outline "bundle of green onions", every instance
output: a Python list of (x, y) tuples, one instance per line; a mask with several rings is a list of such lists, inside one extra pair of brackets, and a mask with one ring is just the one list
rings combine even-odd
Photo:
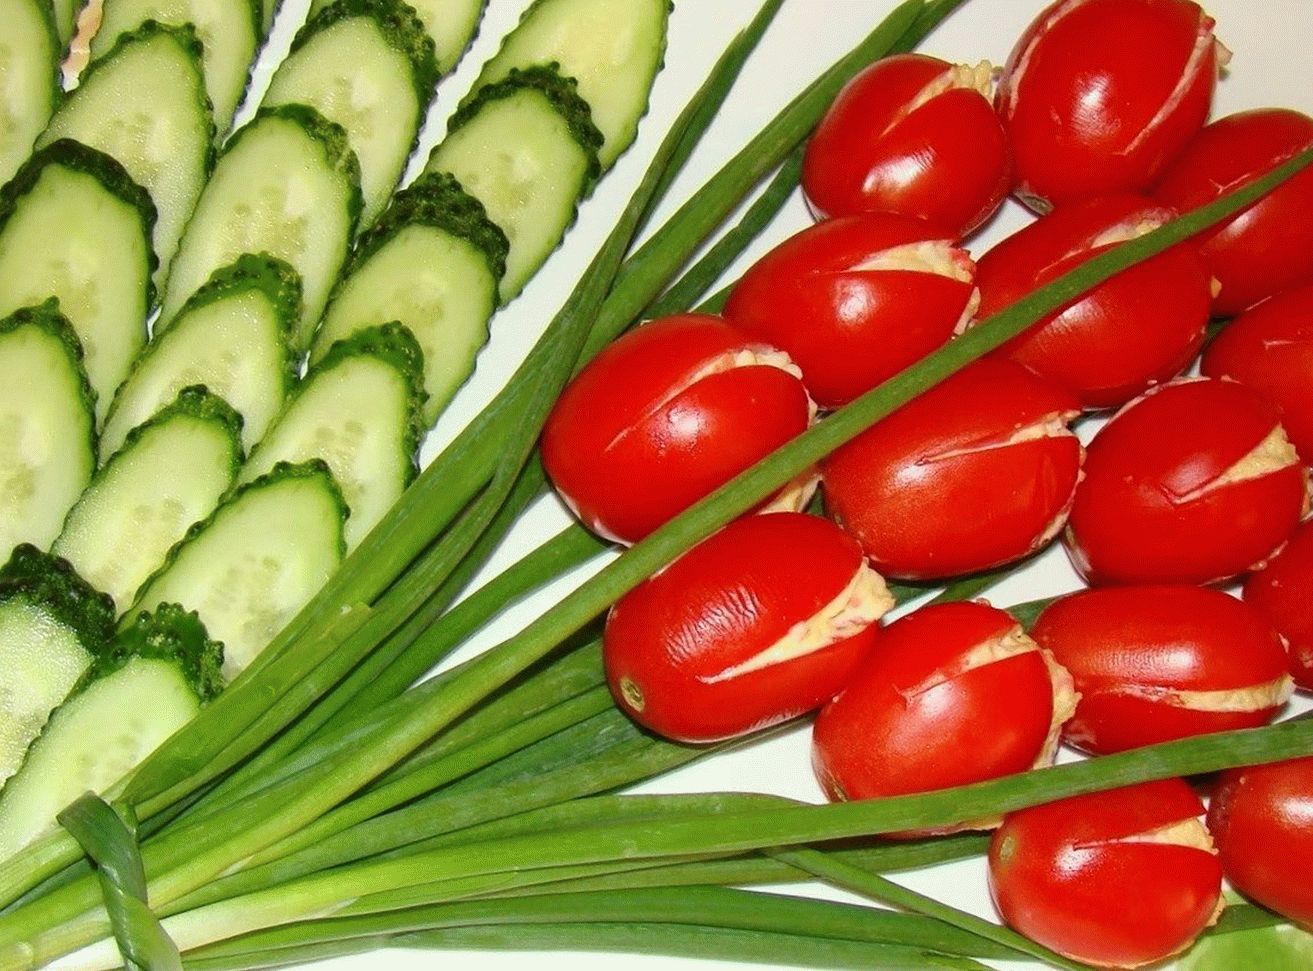
[[(318, 596), (232, 686), (107, 797), (79, 803), (62, 817), (66, 826), (0, 867), (0, 968), (263, 968), (380, 947), (624, 949), (837, 967), (984, 968), (977, 959), (1033, 957), (1063, 968), (1079, 966), (1003, 929), (901, 889), (878, 874), (981, 853), (985, 841), (976, 835), (835, 849), (831, 841), (940, 827), (1090, 791), (1302, 755), (1313, 748), (1313, 721), (1183, 741), (944, 792), (822, 807), (751, 795), (643, 796), (607, 793), (713, 752), (658, 741), (631, 725), (610, 703), (590, 627), (619, 596), (873, 423), (1097, 283), (1229, 216), (1313, 161), (1308, 151), (1253, 184), (1085, 263), (831, 416), (629, 550), (519, 633), (474, 659), (418, 686), (412, 684), (514, 600), (598, 554), (605, 547), (577, 526), (567, 529), (453, 608), (456, 598), (545, 482), (533, 448), (545, 416), (570, 375), (617, 334), (647, 316), (684, 309), (699, 299), (796, 186), (801, 143), (844, 82), (872, 59), (914, 46), (963, 0), (907, 0), (857, 48), (796, 99), (641, 247), (630, 247), (700, 137), (780, 4), (771, 0), (725, 54), (660, 147), (641, 185), (576, 289), (507, 387), (426, 470)], [(898, 913), (727, 889), (811, 876), (913, 913)], [(778, 174), (737, 225), (677, 280), (698, 248), (772, 171)], [(1260, 926), (1267, 915), (1237, 906), (1219, 929)], [(967, 580), (939, 596), (971, 597), (997, 577)]]

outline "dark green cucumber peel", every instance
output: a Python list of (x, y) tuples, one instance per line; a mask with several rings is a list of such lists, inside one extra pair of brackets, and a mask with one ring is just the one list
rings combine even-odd
[(95, 657), (102, 646), (110, 641), (114, 634), (116, 611), (109, 596), (94, 589), (79, 576), (68, 561), (25, 543), (16, 547), (7, 563), (0, 567), (0, 600), (22, 599), (41, 606), (74, 632), (86, 650)]
[[(8, 316), (0, 320), (0, 337), (24, 327), (35, 327), (58, 339), (66, 348), (80, 376), (81, 397), (88, 414), (94, 414), (97, 395), (90, 384), (82, 364), (84, 353), (80, 340), (73, 326), (60, 311), (58, 298), (50, 297), (41, 304), (17, 309)], [(88, 442), (94, 456), (96, 445), (96, 437), (93, 421)], [(0, 231), (8, 215), (8, 211), (0, 211)]]
[(50, 48), (54, 54), (52, 60), (50, 76), (52, 113), (57, 109), (63, 97), (61, 55), (64, 46), (60, 43), (54, 17), (53, 5), (45, 0), (32, 0), (32, 4), (42, 19), (47, 29)]
[(234, 450), (232, 467), (234, 476), (243, 459), (240, 443), (243, 420), (240, 414), (221, 397), (212, 393), (203, 385), (194, 385), (182, 389), (173, 402), (164, 407), (149, 419), (131, 430), (125, 438), (123, 443), (96, 473), (97, 480), (109, 475), (117, 459), (131, 449), (139, 440), (153, 429), (180, 415), (188, 416), (201, 421), (221, 423), (234, 444)]
[(158, 260), (150, 243), (154, 236), (156, 210), (148, 192), (133, 180), (121, 164), (110, 156), (71, 139), (62, 138), (35, 152), (7, 184), (0, 188), (0, 234), (23, 199), (37, 184), (47, 166), (58, 166), (91, 176), (109, 192), (135, 209), (141, 222), (147, 257), (147, 305), (152, 306), (156, 300), (153, 277), (158, 267)]
[(422, 122), (424, 110), (431, 100), (441, 74), (434, 43), (413, 8), (401, 0), (333, 0), (298, 31), (291, 45), (289, 56), (293, 55), (317, 34), (345, 20), (357, 17), (367, 17), (377, 24), (381, 34), (390, 46), (408, 59)]
[(210, 638), (199, 616), (177, 604), (165, 603), (136, 615), (129, 624), (121, 629), (72, 690), (69, 697), (74, 697), (99, 679), (109, 676), (137, 658), (166, 660), (175, 663), (202, 704), (215, 698), (224, 687), (222, 672), (223, 649), (221, 644)]
[(410, 185), (396, 194), (392, 202), (372, 226), (362, 234), (341, 276), (339, 285), (405, 228), (412, 225), (423, 225), (442, 230), (473, 243), (484, 255), (495, 280), (504, 274), (509, 245), (506, 235), (487, 215), (484, 204), (464, 190), (457, 179), (449, 173), (431, 172), (422, 174)]
[(588, 157), (587, 170), (582, 196), (588, 196), (600, 175), (601, 169), (598, 153), (603, 143), (603, 136), (593, 123), (589, 106), (577, 93), (577, 82), (560, 74), (556, 64), (518, 69), (512, 69), (505, 79), (485, 86), (453, 114), (448, 126), (448, 134), (455, 132), (479, 113), (487, 103), (509, 97), (523, 90), (537, 90), (564, 119), (571, 134)]

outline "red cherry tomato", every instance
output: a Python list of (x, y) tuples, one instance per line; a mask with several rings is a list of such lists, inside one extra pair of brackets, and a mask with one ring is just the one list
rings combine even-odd
[(813, 729), (813, 764), (820, 782), (832, 799), (862, 799), (933, 790), (972, 783), (1051, 764), (1061, 723), (1071, 715), (1075, 701), (1069, 676), (1027, 636), (1011, 615), (982, 603), (963, 602), (926, 607), (896, 621), (879, 635), (873, 652), (840, 695), (822, 710)]
[(1179, 381), (1153, 390), (1130, 404), (1101, 430), (1090, 446), (1068, 525), (1068, 550), (1074, 565), (1091, 584), (1176, 583), (1202, 584), (1242, 574), (1271, 555), (1291, 535), (1307, 507), (1307, 478), (1279, 423), (1276, 409), (1236, 382), (1200, 379)]
[(810, 401), (788, 357), (744, 336), (717, 317), (683, 314), (648, 323), (606, 347), (566, 388), (546, 423), (542, 440), (543, 462), (558, 491), (587, 527), (606, 537), (631, 542), (638, 540), (804, 430), (810, 419)]
[(1203, 357), (1202, 372), (1213, 377), (1229, 377), (1255, 390), (1280, 410), (1283, 427), (1306, 465), (1313, 465), (1313, 394), (1308, 393), (1313, 384), (1313, 285), (1307, 285), (1263, 302), (1234, 320), (1210, 343)]
[(1251, 575), (1246, 582), (1243, 591), (1244, 600), (1262, 613), (1285, 640), (1290, 671), (1299, 687), (1313, 691), (1313, 521), (1302, 524), (1287, 545), (1260, 570)]
[(1104, 754), (1205, 733), (1261, 726), (1274, 718), (1293, 690), (1280, 639), (1256, 610), (1218, 590), (1187, 586), (1139, 586), (1086, 591), (1058, 600), (1040, 614), (1031, 635), (1070, 671), (1081, 697), (1074, 716), (1064, 729), (1064, 740), (1093, 754)]
[(807, 389), (822, 407), (834, 407), (850, 401), (947, 342), (975, 307), (974, 266), (968, 254), (924, 223), (910, 218), (881, 213), (829, 220), (791, 237), (756, 263), (735, 286), (724, 309), (727, 320), (752, 338), (783, 349), (800, 366)]
[(608, 679), (619, 706), (641, 724), (671, 739), (705, 743), (739, 735), (792, 718), (822, 704), (842, 687), (875, 642), (877, 619), (894, 604), (882, 580), (867, 565), (856, 542), (827, 520), (795, 513), (777, 513), (743, 518), (722, 529), (621, 599), (609, 615), (604, 636), (604, 659)]
[(1217, 844), (1225, 875), (1235, 888), (1264, 906), (1313, 931), (1313, 828), (1313, 757), (1229, 770), (1221, 775), (1209, 805), (1208, 824)]
[[(1201, 236), (1203, 255), (1220, 287), (1212, 309), (1219, 315), (1233, 315), (1269, 296), (1313, 280), (1313, 222), (1306, 217), (1313, 204), (1313, 172), (1303, 171), (1261, 200)], [(1189, 144), (1153, 190), (1154, 197), (1184, 213), (1205, 204), (1267, 172), (1313, 144), (1313, 118), (1287, 109), (1262, 109), (1226, 116), (1203, 129)]]
[(1201, 820), (1205, 808), (1184, 780), (1171, 779), (1061, 800), (1008, 815), (994, 835), (989, 854), (989, 881), (995, 904), (1007, 925), (1034, 940), (1077, 961), (1116, 967), (1131, 967), (1158, 961), (1185, 950), (1222, 910), (1220, 862)]
[(846, 85), (821, 121), (806, 149), (801, 182), (811, 207), (822, 218), (868, 212), (892, 212), (925, 219), (960, 240), (999, 209), (1010, 184), (1009, 150), (1002, 126), (990, 102), (991, 67), (986, 62), (974, 68), (919, 54), (902, 54), (875, 62)]
[(881, 574), (914, 579), (932, 579), (979, 571), (1020, 558), (1043, 546), (1062, 526), (1076, 486), (1082, 458), (1081, 444), (1065, 425), (1080, 409), (1074, 398), (1017, 365), (997, 358), (975, 363), (919, 397), (830, 455), (822, 464), (822, 478), (830, 511), (856, 536)]
[(1015, 45), (1000, 81), (996, 101), (1012, 146), (1017, 194), (1037, 212), (1084, 196), (1145, 190), (1206, 120), (1218, 72), (1218, 47), (1213, 36), (1213, 22), (1196, 4), (1187, 0), (1058, 0), (1039, 15)]
[[(1180, 245), (1125, 271), (1005, 345), (1001, 353), (1076, 394), (1087, 409), (1122, 405), (1155, 383), (1171, 379), (1187, 367), (1202, 345), (1211, 301), (1211, 280), (1195, 248)], [(1063, 205), (992, 248), (979, 261), (977, 279), (981, 294), (978, 320), (1000, 310), (1116, 243), (1131, 239), (1172, 219), (1174, 213), (1139, 196), (1117, 195)]]

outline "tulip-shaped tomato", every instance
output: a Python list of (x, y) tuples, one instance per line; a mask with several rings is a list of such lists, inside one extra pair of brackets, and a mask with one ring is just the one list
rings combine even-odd
[(820, 782), (832, 799), (863, 799), (933, 790), (972, 783), (1052, 764), (1061, 725), (1076, 705), (1069, 675), (1029, 637), (1011, 615), (982, 603), (963, 602), (926, 607), (896, 621), (878, 635), (874, 651), (839, 696), (822, 710), (813, 729), (813, 764)]
[(1224, 873), (1234, 887), (1252, 899), (1313, 931), (1313, 808), (1313, 757), (1229, 770), (1221, 775), (1209, 805), (1208, 824), (1219, 850)]
[(1202, 125), (1208, 113), (1217, 76), (1219, 46), (1213, 36), (1213, 22), (1196, 3), (1185, 0), (1058, 0), (1037, 17), (1015, 46), (1001, 78), (996, 101), (1012, 147), (1017, 193), (1038, 212), (1070, 200), (1112, 192), (1145, 190)]
[(1279, 409), (1283, 426), (1305, 465), (1313, 465), (1313, 343), (1313, 288), (1311, 284), (1266, 300), (1234, 320), (1210, 343), (1203, 357), (1202, 370), (1207, 376), (1232, 378), (1256, 391)]
[(654, 321), (617, 340), (594, 359), (565, 390), (546, 423), (542, 440), (543, 463), (560, 494), (589, 529), (609, 538), (633, 543), (806, 429), (813, 409), (795, 367), (785, 355), (745, 336), (718, 318), (700, 315), (681, 315)]
[(1307, 477), (1279, 422), (1275, 408), (1238, 383), (1196, 378), (1158, 387), (1130, 404), (1101, 430), (1090, 446), (1068, 525), (1068, 552), (1076, 568), (1091, 584), (1208, 583), (1244, 573), (1270, 556), (1293, 532), (1307, 508)]
[(1007, 360), (984, 359), (959, 372), (835, 451), (821, 466), (828, 508), (859, 540), (876, 569), (888, 577), (932, 579), (979, 571), (1018, 559), (1040, 548), (1061, 529), (1079, 477), (1083, 449), (1066, 424), (1080, 411), (1073, 397)]
[[(1195, 247), (1183, 244), (1124, 271), (1007, 344), (1001, 353), (1076, 394), (1087, 409), (1122, 405), (1155, 383), (1171, 379), (1187, 367), (1203, 342), (1211, 298), (1211, 280)], [(1115, 244), (1140, 236), (1174, 217), (1174, 213), (1140, 196), (1116, 195), (1063, 205), (1000, 243), (981, 258), (976, 276), (982, 299), (977, 319), (984, 319)]]
[(1248, 577), (1243, 590), (1244, 600), (1259, 610), (1285, 640), (1290, 671), (1299, 687), (1313, 691), (1313, 520), (1302, 524), (1287, 545), (1261, 569)]
[(868, 214), (825, 221), (790, 238), (757, 262), (735, 286), (724, 309), (727, 320), (750, 337), (784, 350), (800, 366), (808, 391), (822, 407), (834, 407), (850, 401), (947, 342), (974, 310), (977, 297), (973, 282), (974, 266), (968, 254), (925, 223), (900, 215)]
[[(1212, 310), (1223, 317), (1240, 312), (1265, 298), (1313, 280), (1313, 221), (1307, 217), (1313, 205), (1313, 171), (1306, 169), (1248, 208), (1201, 235), (1202, 254), (1220, 286)], [(1202, 206), (1260, 176), (1313, 145), (1313, 118), (1288, 109), (1260, 109), (1224, 117), (1201, 130), (1153, 189), (1154, 198), (1183, 212)]]
[(987, 62), (974, 67), (953, 64), (917, 53), (887, 57), (861, 72), (842, 90), (818, 126), (805, 152), (801, 183), (812, 208), (819, 216), (832, 217), (867, 212), (893, 212), (925, 219), (957, 239), (968, 235), (998, 209), (1010, 186), (1009, 152), (1003, 129), (989, 99), (992, 69)]
[(1222, 592), (1206, 588), (1165, 585), (1111, 588), (1081, 592), (1059, 600), (1042, 612), (1031, 633), (1071, 673), (1081, 700), (1062, 734), (1066, 741), (1089, 752), (1103, 754), (1206, 733), (1261, 726), (1274, 718), (1293, 691), (1280, 638), (1257, 610)]
[(1212, 842), (1201, 820), (1205, 807), (1183, 780), (1171, 779), (1070, 798), (1009, 814), (994, 835), (989, 854), (989, 881), (995, 903), (1006, 924), (1033, 940), (1075, 960), (1108, 967), (1133, 967), (1158, 961), (1185, 950), (1220, 914), (1222, 869)]
[(619, 706), (638, 722), (665, 737), (688, 742), (708, 742), (744, 734), (800, 715), (821, 705), (843, 686), (875, 642), (876, 622), (894, 603), (882, 579), (868, 567), (856, 543), (826, 519), (786, 512), (747, 517), (725, 527), (622, 598), (611, 611), (604, 633), (604, 660), (608, 680)]

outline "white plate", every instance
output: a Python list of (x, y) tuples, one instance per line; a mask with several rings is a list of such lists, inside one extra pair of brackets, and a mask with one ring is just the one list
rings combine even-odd
[[(480, 357), (476, 373), (431, 434), (423, 453), (427, 460), (467, 422), (507, 379), (578, 278), (633, 190), (666, 129), (734, 33), (755, 14), (757, 0), (682, 0), (671, 16), (669, 47), (637, 142), (584, 205), (566, 241), (519, 298), (494, 320), (492, 341)], [(866, 35), (895, 5), (891, 0), (788, 0), (656, 220), (657, 226), (803, 87)], [(1218, 21), (1217, 35), (1235, 54), (1215, 101), (1215, 115), (1275, 104), (1313, 113), (1313, 61), (1308, 52), (1313, 35), (1313, 3), (1308, 0), (1213, 0), (1204, 4)], [(764, 791), (818, 802), (822, 797), (808, 766), (809, 733), (806, 726), (732, 754), (708, 759), (640, 787), (653, 792), (716, 790)], [(532, 967), (541, 971), (691, 971), (749, 967), (725, 962), (628, 955), (392, 951), (325, 962), (315, 967), (340, 971), (404, 971), (437, 967), (470, 971)], [(1021, 30), (1045, 4), (1039, 0), (970, 0), (924, 44), (922, 50), (953, 61), (1003, 63)], [(423, 142), (420, 160), (441, 134), (448, 114), (526, 5), (526, 0), (491, 0), (476, 43), (455, 74), (443, 83)], [(981, 861), (970, 861), (906, 875), (908, 885), (992, 919)], [(989, 594), (1001, 606), (1075, 589), (1078, 584), (1060, 549), (1055, 549)], [(484, 576), (489, 576), (566, 524), (567, 515), (557, 503), (545, 500), (513, 532)], [(592, 571), (585, 570), (504, 616), (452, 661), (489, 646), (517, 629)], [(304, 13), (305, 0), (288, 0), (253, 90), (253, 102)], [(748, 255), (756, 255), (811, 222), (796, 197)], [(1019, 207), (1012, 203), (970, 246), (976, 255), (1028, 219)], [(838, 899), (851, 899), (825, 888), (809, 885), (787, 889)], [(1309, 697), (1297, 699), (1293, 711), (1310, 708)], [(747, 266), (746, 258), (726, 278), (733, 279)]]

